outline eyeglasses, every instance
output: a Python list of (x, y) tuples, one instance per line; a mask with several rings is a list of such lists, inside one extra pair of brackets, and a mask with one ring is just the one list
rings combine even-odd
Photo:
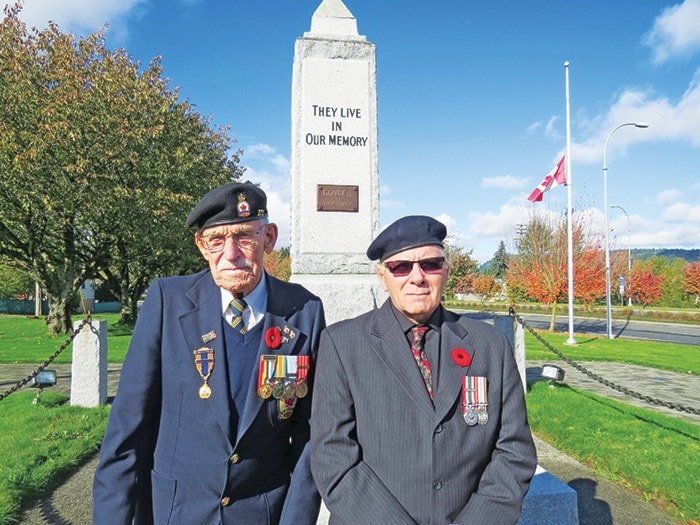
[(384, 265), (393, 276), (398, 277), (403, 277), (408, 275), (412, 272), (414, 264), (418, 264), (423, 272), (427, 274), (440, 274), (445, 263), (445, 257), (437, 257), (414, 261), (402, 261), (400, 260), (385, 262)]
[(241, 249), (247, 249), (255, 247), (259, 241), (254, 237), (263, 230), (263, 227), (259, 230), (254, 232), (241, 232), (222, 234), (214, 234), (200, 237), (203, 245), (209, 252), (214, 253), (222, 251), (228, 238), (232, 238), (233, 242)]

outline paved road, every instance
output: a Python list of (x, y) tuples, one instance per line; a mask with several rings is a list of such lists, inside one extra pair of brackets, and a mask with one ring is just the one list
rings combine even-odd
[[(575, 490), (578, 496), (580, 525), (636, 525), (640, 524), (671, 525), (679, 523), (630, 492), (597, 475), (581, 464), (536, 438), (539, 464)], [(91, 483), (97, 458), (93, 458), (54, 491), (40, 499), (24, 513), (20, 523), (26, 525), (88, 525), (91, 520)], [(620, 382), (632, 390), (646, 393), (652, 397), (669, 398), (700, 409), (700, 377), (623, 364), (582, 362), (587, 368), (611, 380)], [(700, 424), (700, 417), (646, 404), (637, 399), (627, 397), (590, 379), (576, 370), (558, 361), (557, 365), (565, 369), (565, 382), (573, 387), (589, 389), (603, 395), (615, 397)], [(4, 390), (32, 371), (28, 365), (0, 365), (0, 392)], [(54, 389), (68, 392), (70, 384), (70, 365), (57, 365), (58, 382)], [(538, 381), (543, 361), (527, 361), (528, 381)], [(120, 369), (118, 365), (110, 365), (108, 395), (114, 396)], [(317, 525), (327, 525), (328, 512), (323, 508)]]
[[(700, 349), (700, 324), (691, 325), (648, 321), (612, 319), (612, 332), (615, 337), (649, 340), (691, 345)], [(582, 333), (602, 335), (607, 334), (607, 323), (605, 319), (598, 319), (582, 317), (574, 317), (574, 333)], [(548, 330), (551, 316), (547, 314), (530, 313), (519, 313), (527, 324), (537, 330)], [(555, 331), (568, 333), (568, 315), (557, 315), (555, 323)], [(464, 311), (463, 314), (472, 318), (487, 320), (492, 319), (492, 314), (487, 312)]]

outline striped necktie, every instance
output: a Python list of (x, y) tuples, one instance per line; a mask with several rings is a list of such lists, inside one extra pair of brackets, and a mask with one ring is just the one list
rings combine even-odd
[(433, 399), (431, 366), (423, 347), (423, 338), (428, 329), (426, 326), (415, 326), (411, 329), (412, 335), (412, 339), (411, 350), (418, 366), (424, 381), (426, 388), (431, 399)]
[(229, 307), (233, 315), (230, 324), (231, 326), (242, 334), (246, 334), (246, 329), (245, 325), (243, 321), (242, 314), (246, 307), (246, 302), (242, 299), (238, 299), (234, 298), (230, 303)]

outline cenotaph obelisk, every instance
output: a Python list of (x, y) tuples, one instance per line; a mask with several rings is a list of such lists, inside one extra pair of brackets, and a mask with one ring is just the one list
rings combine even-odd
[(379, 191), (377, 157), (376, 46), (358, 33), (356, 20), (341, 0), (323, 0), (311, 18), (311, 30), (296, 40), (292, 87), (292, 105), (291, 184), (292, 188), (291, 237), (292, 281), (302, 284), (323, 299), (328, 323), (358, 315), (380, 305), (386, 296), (374, 273), (374, 265), (365, 255), (366, 248), (379, 232)]

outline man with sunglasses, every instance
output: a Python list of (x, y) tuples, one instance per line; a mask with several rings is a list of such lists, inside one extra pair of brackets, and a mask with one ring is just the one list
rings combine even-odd
[(206, 194), (190, 213), (185, 225), (197, 228), (193, 239), (210, 268), (194, 275), (154, 279), (142, 307), (122, 369), (118, 391), (111, 412), (94, 481), (92, 522), (96, 524), (165, 523), (182, 524), (315, 525), (321, 502), (309, 468), (309, 446), (312, 372), (321, 330), (326, 326), (321, 301), (299, 285), (280, 281), (264, 272), (263, 257), (273, 250), (278, 234), (277, 226), (268, 221), (266, 193), (252, 184), (229, 183)]
[(536, 453), (527, 420), (523, 388), (510, 345), (505, 335), (487, 323), (468, 319), (445, 309), (440, 302), (449, 274), (449, 263), (443, 243), (447, 231), (443, 224), (427, 216), (407, 216), (391, 224), (367, 248), (369, 260), (378, 260), (375, 272), (390, 298), (378, 309), (328, 327), (321, 335), (312, 414), (311, 469), (334, 525), (405, 524), (449, 525), (514, 524), (520, 516), (522, 501), (536, 466)]

